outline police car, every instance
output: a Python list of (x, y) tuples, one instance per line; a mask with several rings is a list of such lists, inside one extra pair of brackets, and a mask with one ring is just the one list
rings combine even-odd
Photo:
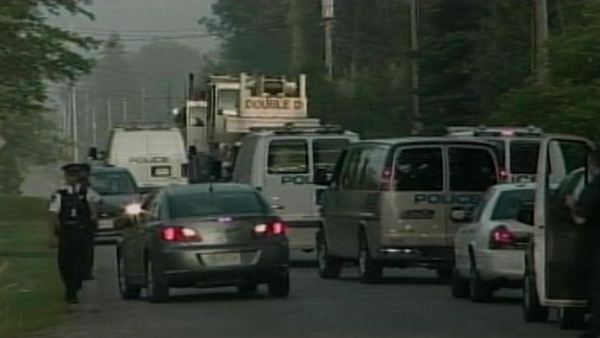
[(521, 127), (489, 127), (482, 126), (478, 127), (448, 127), (448, 136), (457, 137), (473, 137), (481, 139), (491, 143), (496, 147), (500, 169), (501, 180), (505, 182), (516, 182), (531, 181), (535, 179), (536, 169), (536, 161), (539, 149), (539, 143), (543, 134), (543, 130), (532, 126), (523, 128)]
[(565, 196), (577, 197), (588, 178), (585, 174), (587, 170), (586, 154), (595, 147), (589, 140), (573, 136), (560, 135), (544, 137), (540, 143), (540, 151), (537, 163), (537, 182), (534, 207), (523, 205), (518, 216), (520, 222), (530, 224), (535, 228), (535, 235), (526, 252), (524, 286), (523, 308), (525, 320), (531, 322), (542, 322), (548, 319), (550, 308), (559, 309), (559, 322), (562, 328), (576, 328), (584, 326), (589, 296), (589, 273), (591, 269), (590, 250), (592, 237), (589, 228), (575, 223), (571, 213), (565, 202)]
[(257, 188), (264, 194), (289, 227), (290, 250), (314, 251), (315, 246), (314, 239), (321, 222), (319, 211), (322, 193), (326, 188), (315, 183), (326, 181), (331, 174), (342, 152), (350, 143), (358, 140), (358, 135), (336, 126), (300, 127), (291, 125), (286, 127), (256, 129), (243, 139), (237, 156), (233, 174), (233, 182), (247, 184)]

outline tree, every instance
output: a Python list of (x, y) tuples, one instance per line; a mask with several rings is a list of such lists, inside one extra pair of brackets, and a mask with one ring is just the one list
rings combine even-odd
[[(46, 21), (48, 15), (58, 15), (62, 10), (72, 15), (84, 15), (91, 18), (91, 14), (80, 8), (78, 0), (5, 0), (0, 3), (0, 63), (0, 131), (9, 143), (1, 150), (0, 165), (10, 172), (15, 181), (10, 186), (18, 185), (19, 164), (46, 159), (57, 153), (56, 148), (58, 144), (54, 138), (51, 127), (45, 117), (48, 82), (73, 81), (90, 69), (92, 62), (81, 55), (79, 51), (92, 49), (95, 45), (94, 41), (50, 25)], [(12, 188), (7, 191), (15, 192)]]

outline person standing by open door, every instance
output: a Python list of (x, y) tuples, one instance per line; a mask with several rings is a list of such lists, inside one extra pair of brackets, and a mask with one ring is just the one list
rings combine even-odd
[(600, 207), (600, 151), (593, 151), (588, 156), (588, 173), (591, 178), (589, 183), (582, 192), (578, 200), (573, 196), (566, 197), (566, 204), (571, 210), (575, 223), (579, 225), (590, 227), (594, 238), (592, 250), (592, 260), (590, 278), (588, 279), (591, 283), (590, 298), (592, 318), (591, 326), (589, 331), (582, 334), (580, 338), (595, 338), (600, 337)]

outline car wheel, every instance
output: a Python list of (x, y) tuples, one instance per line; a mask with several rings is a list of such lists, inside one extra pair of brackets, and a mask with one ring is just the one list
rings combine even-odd
[(123, 261), (121, 255), (117, 255), (118, 285), (120, 294), (122, 299), (127, 300), (139, 299), (141, 294), (141, 287), (132, 285), (129, 281), (126, 274)]
[(146, 279), (147, 284), (146, 287), (148, 300), (152, 303), (160, 303), (168, 301), (169, 295), (169, 289), (168, 284), (164, 275), (156, 266), (150, 259), (147, 264), (147, 268)]
[(462, 299), (469, 298), (470, 294), (470, 286), (469, 281), (461, 276), (460, 275), (456, 268), (452, 271), (451, 289), (453, 298)]
[(238, 286), (238, 292), (243, 295), (246, 295), (251, 296), (256, 294), (258, 290), (258, 285), (254, 283), (247, 283)]
[(334, 257), (329, 256), (328, 253), (327, 243), (325, 237), (325, 235), (321, 232), (319, 232), (316, 237), (317, 243), (317, 248), (318, 270), (320, 277), (324, 279), (335, 279), (339, 278), (342, 270), (342, 264), (341, 260)]
[(527, 263), (526, 264), (526, 271), (524, 276), (523, 289), (523, 303), (522, 303), (524, 318), (526, 322), (543, 322), (547, 321), (549, 314), (548, 308), (541, 305), (539, 299), (536, 282), (535, 275)]
[(471, 267), (469, 280), (470, 296), (471, 301), (476, 302), (490, 302), (493, 296), (493, 291), (491, 287), (482, 279), (481, 275), (477, 269), (473, 264)]
[(363, 233), (359, 238), (358, 268), (359, 272), (359, 276), (362, 282), (367, 283), (374, 283), (379, 282), (382, 278), (383, 270), (382, 266), (373, 259), (372, 258), (366, 237)]
[(586, 325), (586, 313), (584, 309), (580, 308), (561, 308), (559, 311), (559, 324), (561, 329), (566, 330), (576, 330), (585, 329)]
[(289, 271), (286, 269), (276, 273), (274, 277), (268, 283), (268, 289), (269, 293), (272, 297), (279, 298), (285, 298), (289, 296), (290, 284)]

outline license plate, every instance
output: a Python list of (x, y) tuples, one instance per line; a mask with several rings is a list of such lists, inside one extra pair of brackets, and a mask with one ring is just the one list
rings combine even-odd
[(202, 255), (202, 259), (207, 266), (215, 267), (232, 266), (241, 265), (241, 253), (224, 253), (222, 254), (206, 254)]
[(113, 220), (100, 220), (98, 224), (98, 228), (101, 229), (110, 229), (114, 228), (114, 224)]
[(152, 167), (152, 176), (157, 177), (167, 177), (171, 176), (171, 167), (167, 166), (155, 166), (157, 167)]

